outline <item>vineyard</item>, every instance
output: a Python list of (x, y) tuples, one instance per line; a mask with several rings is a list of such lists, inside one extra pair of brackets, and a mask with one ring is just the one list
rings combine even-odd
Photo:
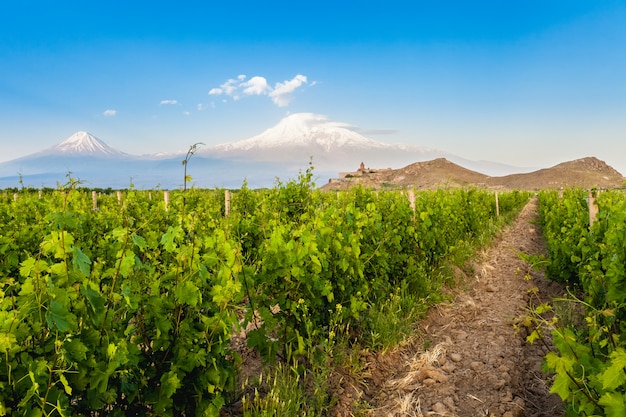
[[(546, 356), (546, 370), (557, 373), (551, 390), (558, 394), (568, 405), (568, 416), (591, 415), (626, 416), (626, 286), (626, 197), (622, 191), (587, 192), (579, 189), (563, 190), (562, 195), (555, 191), (542, 191), (539, 195), (541, 221), (549, 250), (546, 266), (550, 277), (567, 285), (570, 294), (549, 304), (537, 305), (537, 331), (532, 334), (532, 339), (541, 336), (544, 329), (551, 330), (556, 350)], [(552, 309), (557, 315), (548, 321), (541, 316)]]
[[(443, 264), (483, 244), (528, 201), (530, 194), (516, 191), (497, 195), (476, 189), (425, 191), (410, 196), (400, 191), (372, 191), (360, 188), (338, 193), (315, 190), (309, 170), (296, 180), (265, 190), (250, 190), (245, 187), (230, 194), (230, 208), (226, 211), (224, 190), (189, 190), (170, 193), (168, 202), (163, 191), (128, 190), (117, 194), (94, 194), (72, 179), (58, 189), (41, 192), (25, 189), (13, 194), (5, 193), (0, 204), (0, 251), (2, 284), (0, 297), (0, 415), (50, 416), (219, 415), (239, 404), (237, 413), (248, 415), (319, 415), (327, 412), (335, 401), (324, 382), (334, 362), (342, 361), (353, 345), (383, 350), (400, 341), (404, 332), (389, 319), (408, 312), (421, 312), (442, 298), (440, 288), (446, 276), (440, 273)], [(301, 389), (290, 398), (275, 398), (263, 381), (240, 381), (241, 356), (234, 342), (235, 335), (245, 334), (245, 344), (276, 369), (274, 386), (279, 372)], [(291, 400), (303, 396), (301, 405)]]

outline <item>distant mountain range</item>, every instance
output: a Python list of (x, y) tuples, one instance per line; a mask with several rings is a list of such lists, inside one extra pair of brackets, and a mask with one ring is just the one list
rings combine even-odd
[(382, 189), (414, 187), (420, 189), (452, 188), (473, 186), (483, 188), (509, 190), (513, 189), (528, 190), (557, 189), (570, 187), (593, 188), (616, 188), (624, 186), (624, 176), (604, 162), (594, 157), (587, 157), (572, 161), (564, 162), (552, 167), (525, 173), (500, 176), (490, 176), (467, 169), (443, 158), (422, 162), (417, 162), (398, 169), (370, 169), (364, 167), (352, 172), (345, 172), (338, 178), (333, 179), (321, 188), (329, 190), (344, 190), (359, 185), (371, 188)]
[[(368, 138), (359, 133), (357, 127), (328, 120), (326, 116), (310, 113), (296, 113), (286, 117), (277, 124), (258, 135), (245, 140), (199, 149), (189, 162), (187, 169), (193, 179), (190, 185), (201, 187), (216, 187), (239, 188), (246, 180), (251, 188), (269, 187), (275, 184), (277, 178), (283, 181), (296, 178), (299, 171), (304, 171), (312, 160), (318, 184), (324, 184), (339, 172), (357, 168), (362, 161), (372, 167), (400, 167), (416, 162), (445, 158), (467, 168), (489, 175), (502, 175), (527, 172), (532, 170), (489, 162), (471, 161), (439, 150), (404, 144), (388, 144)], [(85, 186), (107, 188), (128, 188), (132, 182), (136, 188), (180, 188), (183, 182), (182, 161), (186, 153), (143, 156), (131, 155), (108, 146), (105, 142), (86, 132), (78, 132), (50, 148), (0, 164), (0, 188), (19, 187), (20, 177), (26, 187), (54, 187), (65, 182), (68, 173), (84, 182)]]

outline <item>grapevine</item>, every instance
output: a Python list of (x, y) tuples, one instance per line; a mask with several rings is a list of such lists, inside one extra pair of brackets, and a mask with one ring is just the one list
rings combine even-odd
[[(20, 190), (18, 198), (0, 200), (0, 356), (0, 415), (65, 416), (94, 415), (217, 415), (235, 395), (239, 358), (231, 343), (232, 334), (253, 324), (246, 341), (268, 362), (288, 363), (299, 376), (327, 361), (339, 331), (355, 341), (370, 332), (372, 307), (381, 305), (391, 293), (408, 292), (425, 303), (440, 287), (432, 272), (465, 243), (493, 230), (498, 221), (493, 194), (483, 189), (420, 191), (413, 209), (403, 192), (359, 189), (332, 194), (315, 189), (311, 167), (297, 178), (268, 190), (250, 190), (245, 186), (233, 192), (230, 216), (225, 216), (225, 190), (172, 190), (167, 208), (162, 190), (143, 191), (132, 188), (118, 193), (82, 188), (80, 181), (72, 180), (55, 190)], [(517, 212), (529, 198), (529, 193), (501, 193), (499, 205), (504, 216)]]

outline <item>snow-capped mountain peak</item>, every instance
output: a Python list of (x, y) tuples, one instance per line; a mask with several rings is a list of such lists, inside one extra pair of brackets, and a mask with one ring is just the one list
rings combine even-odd
[(296, 113), (285, 117), (274, 126), (251, 138), (217, 146), (214, 150), (223, 151), (234, 151), (265, 150), (289, 147), (314, 147), (329, 153), (338, 148), (347, 148), (351, 147), (362, 148), (383, 148), (389, 145), (368, 138), (355, 131), (355, 127), (348, 124), (330, 121), (326, 116), (312, 113)]
[(46, 153), (62, 154), (67, 155), (78, 155), (101, 156), (121, 156), (125, 153), (112, 148), (103, 141), (84, 131), (79, 131), (68, 138), (49, 149)]

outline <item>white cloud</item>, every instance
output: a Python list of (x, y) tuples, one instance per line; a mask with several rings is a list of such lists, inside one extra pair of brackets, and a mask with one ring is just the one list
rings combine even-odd
[(239, 88), (238, 81), (242, 81), (241, 80), (238, 76), (238, 80), (234, 79), (230, 79), (226, 82), (220, 86), (224, 94), (231, 96), (234, 96), (237, 89)]
[(112, 109), (108, 109), (103, 112), (103, 114), (104, 116), (109, 117), (115, 116), (117, 114), (117, 110)]
[(272, 89), (268, 84), (266, 79), (261, 76), (253, 76), (249, 81), (241, 83), (240, 86), (244, 88), (243, 93), (249, 95), (260, 95), (269, 93)]
[(293, 98), (292, 96), (294, 91), (302, 85), (307, 83), (307, 77), (303, 75), (299, 74), (292, 79), (281, 83), (277, 83), (273, 91), (269, 95), (272, 99), (274, 103), (280, 107), (286, 107)]
[[(304, 84), (308, 84), (306, 75), (297, 74), (293, 79), (282, 82), (277, 82), (273, 88), (264, 76), (254, 76), (245, 82), (247, 76), (242, 74), (234, 78), (229, 79), (224, 83), (218, 87), (211, 88), (208, 93), (210, 95), (224, 95), (232, 97), (235, 101), (239, 100), (241, 96), (262, 95), (268, 95), (276, 105), (280, 107), (285, 107), (292, 101), (294, 92)], [(317, 82), (313, 82), (309, 84), (312, 86)], [(223, 102), (227, 102), (224, 98)]]
[(190, 115), (190, 112), (189, 111), (185, 111), (184, 110), (183, 115), (188, 116)]
[(197, 106), (197, 110), (200, 111), (204, 110), (205, 108), (205, 107), (203, 103), (199, 103)]
[(174, 105), (178, 104), (178, 101), (176, 100), (161, 100), (160, 104), (163, 105)]

